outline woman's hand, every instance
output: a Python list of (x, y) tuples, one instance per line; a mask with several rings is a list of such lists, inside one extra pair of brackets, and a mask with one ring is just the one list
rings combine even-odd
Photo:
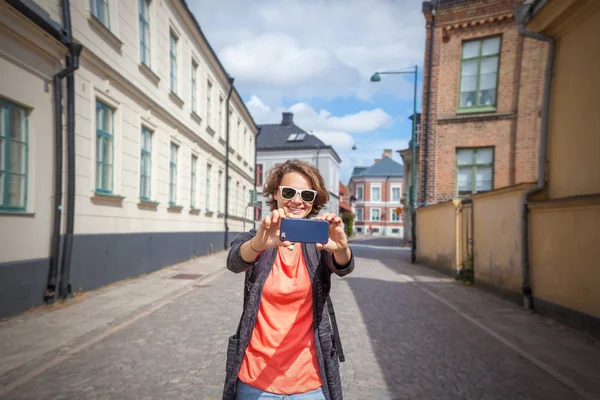
[(324, 220), (329, 222), (329, 237), (327, 245), (319, 244), (316, 245), (318, 249), (323, 249), (324, 247), (326, 251), (331, 252), (336, 252), (348, 249), (348, 240), (342, 224), (342, 219), (338, 216), (334, 214), (330, 213), (326, 213), (322, 215), (315, 218), (317, 220)]
[(259, 252), (266, 249), (270, 249), (282, 246), (288, 246), (292, 243), (288, 241), (281, 241), (279, 237), (281, 220), (286, 217), (285, 211), (281, 208), (279, 209), (273, 210), (271, 214), (264, 217), (258, 227), (257, 232), (251, 243), (252, 249)]

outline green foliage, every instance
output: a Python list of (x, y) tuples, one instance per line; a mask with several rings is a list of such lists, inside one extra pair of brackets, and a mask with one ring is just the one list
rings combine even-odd
[(343, 223), (344, 221), (345, 232), (347, 236), (347, 237), (351, 237), (353, 232), (354, 215), (351, 213), (345, 213), (341, 216), (342, 218)]

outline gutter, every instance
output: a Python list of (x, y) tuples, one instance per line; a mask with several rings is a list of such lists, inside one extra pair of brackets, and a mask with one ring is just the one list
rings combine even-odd
[(63, 299), (72, 296), (72, 289), (70, 279), (71, 264), (73, 241), (75, 210), (75, 173), (76, 169), (75, 160), (75, 78), (74, 71), (79, 68), (79, 57), (83, 47), (81, 45), (72, 42), (72, 36), (70, 6), (69, 0), (62, 0), (61, 4), (63, 20), (68, 37), (71, 42), (70, 49), (70, 54), (66, 60), (67, 66), (73, 68), (73, 72), (67, 76), (67, 184), (67, 204), (66, 233), (63, 245), (63, 256), (60, 270), (59, 291), (59, 297)]
[[(254, 186), (255, 202), (256, 203), (258, 199), (257, 182), (257, 150), (258, 146), (257, 144), (258, 138), (261, 133), (262, 127), (259, 126), (257, 132), (255, 136), (254, 145), (255, 143), (254, 154)], [(255, 230), (256, 228), (256, 221), (253, 215), (254, 224), (253, 222), (254, 228)], [(254, 206), (254, 210), (256, 210), (256, 205), (255, 203)], [(255, 212), (254, 216), (255, 214), (256, 216), (256, 211)]]
[[(551, 87), (555, 54), (555, 38), (544, 34), (527, 30), (524, 24), (529, 20), (529, 15), (523, 15), (518, 23), (518, 28), (520, 35), (548, 43), (548, 49), (547, 62), (544, 80), (544, 86), (541, 115), (541, 126), (539, 148), (538, 178), (536, 187), (531, 189), (524, 193), (521, 199), (521, 210), (522, 214), (521, 227), (522, 251), (522, 290), (524, 307), (533, 311), (533, 300), (530, 275), (531, 271), (529, 252), (529, 239), (528, 210), (527, 204), (529, 196), (542, 191), (546, 185), (546, 171), (547, 149), (548, 128)], [(531, 9), (524, 11), (528, 14)], [(514, 14), (519, 14), (518, 9)]]
[(228, 248), (228, 236), (229, 230), (228, 221), (229, 213), (228, 215), (229, 195), (229, 166), (230, 160), (229, 156), (230, 136), (230, 117), (229, 104), (232, 92), (234, 88), (233, 84), (235, 79), (232, 77), (228, 77), (228, 81), (230, 85), (226, 101), (226, 150), (225, 173), (225, 189), (224, 224), (224, 249), (227, 250)]
[[(69, 51), (69, 56), (66, 57), (66, 67), (53, 76), (54, 125), (55, 133), (54, 177), (54, 211), (51, 234), (50, 262), (44, 299), (47, 304), (56, 301), (61, 248), (60, 243), (62, 207), (63, 140), (62, 108), (62, 78), (67, 78), (67, 125), (69, 136), (68, 150), (69, 172), (69, 192), (74, 194), (74, 98), (74, 71), (79, 68), (79, 56), (83, 48), (80, 44), (73, 42), (72, 37), (69, 0), (62, 0), (63, 19), (64, 27), (52, 20), (46, 12), (34, 2), (30, 0), (7, 0), (7, 3), (45, 32), (65, 46)], [(67, 225), (73, 226), (73, 200), (69, 198), (67, 206)], [(70, 248), (65, 240), (65, 248), (70, 256)], [(62, 262), (63, 270), (66, 262), (70, 265), (70, 258)]]
[[(432, 67), (435, 27), (435, 3), (429, 7), (431, 7), (432, 18), (430, 26), (430, 35), (427, 53), (430, 55), (426, 67), (427, 71), (427, 92), (428, 90), (427, 100), (425, 104), (425, 128), (421, 136), (421, 140), (423, 141), (424, 157), (423, 164), (424, 168), (423, 179), (423, 201), (422, 205), (428, 205), (428, 166), (429, 162), (428, 155), (428, 138), (430, 130), (430, 119), (431, 93)], [(413, 147), (418, 144), (413, 143)]]

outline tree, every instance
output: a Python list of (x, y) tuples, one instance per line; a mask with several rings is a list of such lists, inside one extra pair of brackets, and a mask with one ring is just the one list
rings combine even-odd
[(351, 237), (353, 233), (354, 214), (347, 212), (343, 214), (342, 215), (342, 220), (344, 224), (345, 234), (346, 232), (347, 237)]

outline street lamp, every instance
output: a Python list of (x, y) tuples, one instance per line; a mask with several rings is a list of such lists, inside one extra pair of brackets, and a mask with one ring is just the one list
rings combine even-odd
[(414, 264), (416, 260), (416, 232), (415, 228), (416, 222), (415, 213), (417, 198), (416, 158), (416, 114), (417, 92), (417, 88), (418, 66), (415, 64), (414, 69), (402, 71), (390, 71), (376, 72), (370, 77), (371, 82), (381, 82), (381, 75), (387, 74), (391, 75), (412, 74), (414, 75), (414, 86), (413, 107), (412, 130), (412, 155), (411, 178), (410, 194), (411, 210), (411, 260)]

